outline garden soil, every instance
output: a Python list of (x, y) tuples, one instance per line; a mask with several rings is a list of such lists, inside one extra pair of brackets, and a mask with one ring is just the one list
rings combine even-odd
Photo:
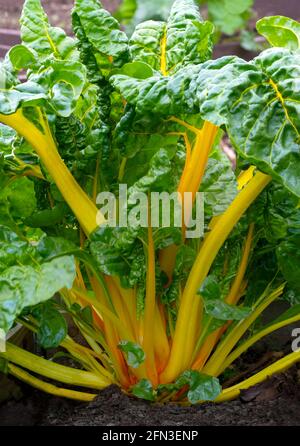
[(242, 393), (239, 399), (221, 404), (206, 403), (201, 405), (189, 407), (183, 407), (173, 404), (164, 405), (149, 403), (126, 396), (114, 385), (99, 393), (95, 400), (89, 404), (65, 400), (47, 395), (23, 386), (24, 396), (18, 401), (11, 400), (0, 407), (0, 414), (1, 426), (123, 426), (247, 426), (300, 426), (300, 401), (299, 370), (294, 366), (290, 371), (272, 378), (265, 382)]

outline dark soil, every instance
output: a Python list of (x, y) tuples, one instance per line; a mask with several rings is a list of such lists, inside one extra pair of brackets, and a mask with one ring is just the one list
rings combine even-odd
[(289, 372), (274, 377), (265, 382), (242, 393), (238, 400), (216, 405), (211, 403), (186, 408), (173, 404), (165, 405), (153, 404), (127, 397), (115, 386), (111, 386), (100, 393), (93, 403), (85, 404), (52, 397), (26, 388), (25, 395), (21, 400), (8, 402), (0, 407), (0, 426), (129, 426), (222, 426), (226, 425), (237, 426), (285, 426), (300, 425), (300, 388), (298, 384), (299, 370), (294, 366)]
[[(0, 383), (0, 389), (5, 387), (6, 393), (10, 393), (11, 399), (5, 403), (0, 404), (0, 426), (37, 426), (42, 425), (89, 426), (216, 426), (220, 425), (243, 426), (277, 426), (300, 425), (300, 364), (282, 374), (275, 376), (264, 382), (250, 389), (243, 391), (238, 399), (220, 404), (209, 403), (191, 407), (183, 407), (172, 403), (167, 405), (154, 404), (131, 398), (123, 394), (116, 386), (112, 386), (99, 393), (94, 402), (87, 404), (54, 397), (35, 390), (12, 379), (6, 379), (7, 383)], [(296, 325), (283, 328), (261, 340), (256, 346), (245, 353), (236, 363), (235, 375), (227, 378), (224, 387), (228, 387), (247, 378), (291, 351), (291, 331)], [(263, 319), (264, 325), (275, 318), (286, 309), (286, 303), (278, 302), (270, 307), (268, 312)]]

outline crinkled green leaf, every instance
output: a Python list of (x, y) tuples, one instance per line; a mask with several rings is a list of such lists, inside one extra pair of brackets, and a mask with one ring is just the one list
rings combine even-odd
[(11, 153), (12, 149), (12, 145), (16, 136), (16, 132), (14, 130), (9, 127), (2, 124), (0, 124), (0, 152), (9, 153)]
[(161, 44), (165, 31), (165, 23), (158, 21), (147, 21), (137, 25), (131, 37), (129, 42), (130, 48), (130, 52), (131, 56), (134, 61), (140, 61), (146, 63), (156, 70), (159, 71), (161, 67)]
[(31, 80), (36, 82), (43, 87), (48, 96), (48, 101), (56, 112), (62, 116), (69, 116), (76, 107), (76, 103), (80, 96), (85, 85), (86, 79), (86, 68), (79, 62), (69, 61), (53, 60), (46, 65), (40, 73), (30, 77)]
[(125, 76), (112, 76), (112, 82), (128, 102), (135, 105), (138, 113), (150, 112), (168, 116), (187, 108), (193, 113), (200, 111), (201, 116), (217, 125), (226, 124), (231, 140), (241, 156), (273, 176), (300, 197), (300, 189), (298, 175), (300, 157), (299, 148), (299, 109), (300, 85), (298, 81), (300, 70), (300, 55), (285, 49), (274, 48), (265, 51), (252, 62), (247, 62), (235, 57), (226, 57), (199, 65), (190, 66), (187, 70), (183, 69), (171, 77), (154, 76), (144, 80), (133, 79)]
[(212, 36), (214, 29), (213, 25), (209, 22), (204, 22), (200, 14), (199, 9), (193, 0), (176, 0), (173, 4), (167, 24), (166, 33), (166, 69), (168, 73), (176, 72), (181, 67), (191, 64), (198, 64), (210, 58), (212, 50)]
[(8, 89), (19, 83), (19, 82), (16, 71), (12, 65), (8, 55), (8, 53), (0, 63), (0, 88), (2, 89), (6, 88)]
[(12, 226), (12, 220), (23, 221), (31, 215), (35, 210), (37, 205), (33, 183), (27, 177), (19, 177), (9, 183), (0, 190), (0, 223), (5, 225)]
[(6, 332), (10, 329), (15, 319), (25, 307), (36, 305), (49, 299), (57, 292), (65, 287), (71, 288), (76, 274), (75, 262), (72, 256), (65, 256), (40, 265), (36, 265), (12, 266), (3, 271), (0, 276), (0, 327)]
[(53, 304), (52, 302), (46, 302), (39, 305), (33, 309), (32, 313), (38, 324), (37, 337), (37, 341), (43, 348), (47, 349), (54, 348), (58, 347), (67, 335), (68, 327), (65, 319), (63, 316)]
[(230, 161), (226, 155), (218, 148), (210, 155), (204, 176), (201, 184), (200, 191), (204, 193), (204, 199), (205, 213), (210, 216), (214, 216), (222, 214), (228, 207), (238, 193), (236, 177)]
[(0, 114), (10, 114), (14, 113), (17, 109), (23, 105), (29, 106), (40, 105), (45, 105), (47, 97), (45, 90), (39, 85), (33, 82), (29, 81), (25, 83), (20, 84), (9, 90), (0, 90)]
[(119, 24), (115, 18), (111, 16), (109, 12), (104, 9), (98, 0), (76, 0), (75, 3), (74, 12), (80, 19), (81, 24), (85, 32), (88, 41), (94, 46), (96, 50), (105, 55), (120, 58), (127, 58), (128, 46), (128, 40), (126, 34), (120, 30)]
[(106, 226), (98, 229), (97, 231), (93, 233), (89, 247), (90, 251), (96, 262), (99, 269), (106, 274), (111, 275), (115, 275), (123, 277), (129, 274), (130, 268), (127, 259), (132, 251), (134, 242), (136, 238), (137, 234), (136, 230), (129, 228), (118, 228), (120, 227), (113, 228)]
[(115, 69), (113, 73), (116, 74), (123, 74), (134, 78), (141, 79), (146, 79), (150, 77), (154, 74), (154, 72), (150, 65), (144, 62), (136, 61), (134, 62), (128, 63), (123, 65), (122, 68), (116, 69)]
[(45, 228), (53, 226), (58, 224), (62, 222), (68, 212), (68, 206), (64, 203), (59, 203), (56, 205), (52, 207), (54, 208), (41, 210), (36, 210), (30, 214), (24, 219), (24, 223), (28, 226), (32, 228)]
[(37, 252), (41, 258), (45, 261), (64, 255), (66, 255), (73, 251), (77, 248), (75, 244), (68, 240), (62, 237), (54, 237), (44, 236), (39, 242), (37, 246)]
[(125, 354), (127, 363), (130, 367), (137, 368), (145, 361), (145, 354), (141, 346), (131, 341), (124, 341), (126, 340), (122, 341), (118, 344), (118, 348)]
[(179, 68), (187, 65), (193, 63), (197, 64), (206, 60), (210, 57), (212, 49), (212, 41), (213, 25), (208, 22), (204, 22), (200, 14), (199, 9), (193, 0), (177, 0), (173, 3), (167, 23), (161, 22), (147, 21), (138, 25), (130, 40), (130, 49), (133, 59), (147, 63), (158, 71), (163, 70), (170, 74), (176, 72)]
[(272, 46), (281, 47), (287, 48), (291, 50), (298, 50), (300, 47), (300, 24), (296, 21), (290, 18), (282, 16), (272, 16), (268, 17), (265, 17), (259, 20), (256, 25), (258, 32), (266, 38)]
[(20, 21), (21, 25), (21, 38), (24, 45), (35, 51), (40, 62), (53, 55), (55, 58), (64, 60), (71, 59), (78, 59), (75, 40), (70, 37), (66, 36), (65, 32), (60, 28), (52, 27), (49, 23), (47, 16), (42, 8), (40, 0), (25, 0)]
[(25, 264), (32, 263), (32, 256), (34, 255), (34, 251), (26, 239), (23, 238), (14, 232), (8, 227), (0, 225), (0, 274), (6, 269), (16, 264)]

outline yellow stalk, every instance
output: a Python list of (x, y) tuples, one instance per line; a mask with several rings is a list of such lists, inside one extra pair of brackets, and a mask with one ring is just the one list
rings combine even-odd
[(128, 309), (122, 298), (122, 297), (119, 291), (117, 283), (112, 277), (106, 276), (105, 279), (110, 295), (112, 299), (113, 305), (117, 315), (124, 325), (130, 334), (130, 339), (135, 340), (135, 333), (134, 328), (131, 322), (131, 318), (129, 314)]
[(269, 183), (271, 181), (271, 177), (262, 173), (258, 172), (253, 178), (238, 195), (222, 216), (221, 216), (212, 230), (205, 239), (196, 260), (190, 273), (183, 293), (178, 315), (170, 358), (167, 366), (161, 377), (161, 382), (171, 382), (184, 370), (182, 367), (182, 351), (184, 351), (187, 341), (186, 334), (190, 321), (190, 312), (192, 305), (194, 299), (200, 286), (209, 272), (211, 266), (219, 250), (238, 221), (246, 210)]
[(54, 385), (43, 381), (31, 375), (27, 372), (20, 368), (10, 363), (8, 366), (9, 373), (24, 382), (37, 389), (45, 392), (59, 397), (63, 397), (75, 400), (83, 401), (88, 402), (92, 401), (96, 396), (96, 394), (93, 394), (82, 392), (70, 390), (71, 389), (60, 388)]
[(160, 69), (163, 76), (167, 76), (168, 75), (167, 70), (167, 59), (166, 55), (167, 37), (167, 32), (165, 29), (161, 42), (161, 65)]
[(73, 339), (68, 336), (59, 345), (69, 351), (71, 354), (82, 362), (87, 362), (90, 366), (96, 373), (98, 372), (104, 376), (105, 376), (112, 382), (114, 382), (114, 378), (110, 372), (105, 368), (101, 364), (99, 361), (102, 361), (102, 355), (100, 355), (88, 348), (76, 343)]
[(277, 361), (271, 365), (249, 378), (242, 382), (238, 384), (223, 390), (219, 397), (214, 401), (221, 402), (231, 400), (239, 396), (241, 390), (247, 389), (265, 380), (273, 375), (284, 371), (290, 367), (295, 363), (300, 361), (300, 351), (294, 352)]
[(207, 363), (203, 369), (203, 372), (213, 376), (219, 376), (222, 365), (226, 358), (233, 348), (242, 337), (248, 329), (261, 313), (276, 299), (283, 293), (284, 287), (285, 285), (283, 284), (268, 296), (248, 317), (237, 324), (224, 339), (218, 347)]
[[(122, 354), (118, 347), (120, 340), (135, 341), (133, 334), (124, 323), (125, 321), (121, 320), (110, 310), (104, 305), (92, 298), (87, 294), (79, 290), (74, 291), (84, 300), (90, 304), (103, 318), (104, 322), (106, 339), (111, 353), (113, 362), (121, 381), (125, 382), (125, 387), (128, 387), (127, 367)], [(145, 377), (144, 365), (142, 364), (138, 369), (132, 369), (132, 373), (140, 379)]]
[(197, 340), (200, 334), (201, 326), (203, 311), (203, 302), (200, 296), (195, 296), (192, 306), (190, 314), (190, 323), (187, 329), (187, 342), (185, 348), (184, 355), (184, 360), (181, 361), (185, 366), (185, 368), (191, 368), (191, 363)]
[(85, 284), (80, 267), (80, 265), (79, 261), (76, 260), (76, 279), (75, 279), (77, 283), (79, 288), (81, 288), (85, 291), (86, 291), (86, 287)]
[[(102, 322), (103, 330), (107, 344), (107, 351), (118, 378), (123, 387), (127, 388), (130, 386), (130, 382), (128, 374), (128, 370), (123, 356), (121, 352), (118, 348), (118, 343), (120, 342), (120, 338), (116, 330), (116, 324), (120, 324), (119, 319), (113, 311), (113, 305), (111, 301), (107, 299), (100, 284), (94, 276), (90, 276), (90, 282), (97, 298), (97, 307), (95, 304), (95, 300), (87, 300), (91, 298), (86, 294), (80, 298), (84, 301), (88, 301), (93, 310), (94, 316), (95, 319)], [(120, 333), (126, 332), (126, 327), (122, 326), (118, 328)], [(103, 301), (103, 304), (99, 302), (99, 300)]]
[(245, 243), (242, 257), (237, 274), (232, 285), (229, 293), (225, 300), (229, 304), (236, 304), (239, 296), (239, 292), (244, 278), (248, 263), (250, 253), (253, 239), (254, 229), (254, 224), (250, 224), (249, 229)]
[(115, 314), (103, 304), (83, 291), (78, 289), (73, 288), (74, 293), (79, 296), (82, 300), (86, 302), (90, 305), (102, 316), (105, 321), (105, 317), (111, 322), (118, 332), (121, 338), (125, 340), (132, 340), (132, 334), (124, 324), (124, 322), (120, 320), (118, 316)]
[[(21, 109), (18, 109), (14, 114), (8, 115), (4, 115), (0, 114), (0, 121), (5, 124), (13, 128), (22, 136), (27, 140), (36, 151), (43, 163), (52, 177), (64, 198), (76, 216), (86, 235), (92, 233), (97, 227), (97, 216), (98, 210), (92, 201), (81, 188), (69, 171), (61, 158), (59, 154), (47, 120), (40, 109), (36, 109), (39, 114), (39, 122), (43, 130), (41, 130), (25, 117)], [(98, 217), (98, 225), (105, 222), (104, 218), (99, 212)]]
[(197, 134), (201, 133), (201, 129), (199, 129), (188, 123), (174, 116), (173, 115), (170, 119), (169, 117), (169, 121), (171, 121), (181, 125), (192, 132), (197, 135)]
[[(254, 224), (250, 224), (249, 230), (246, 239), (243, 252), (242, 258), (236, 276), (228, 294), (225, 301), (230, 304), (236, 304), (241, 296), (240, 290), (241, 290), (243, 280), (246, 270), (251, 249), (253, 237), (254, 229)], [(216, 330), (207, 337), (204, 342), (199, 352), (196, 360), (193, 365), (193, 369), (197, 370), (202, 368), (222, 334), (226, 328), (226, 325)]]
[(8, 342), (6, 345), (6, 352), (0, 355), (9, 361), (45, 377), (68, 384), (96, 389), (102, 389), (110, 385), (111, 381), (106, 377), (97, 374), (68, 367), (58, 364), (35, 355), (18, 347), (15, 345)]
[(154, 352), (153, 332), (154, 320), (156, 316), (156, 288), (155, 265), (155, 253), (152, 229), (150, 223), (148, 226), (148, 250), (147, 267), (146, 290), (144, 318), (143, 331), (143, 347), (146, 357), (145, 361), (147, 373), (154, 386), (158, 383)]
[(220, 369), (220, 374), (233, 362), (250, 347), (258, 341), (267, 335), (287, 325), (291, 324), (300, 320), (300, 313), (298, 315), (271, 325), (260, 331), (256, 334), (252, 336), (246, 341), (234, 350), (226, 359), (222, 365)]
[(170, 347), (168, 339), (166, 332), (166, 327), (162, 319), (162, 315), (160, 311), (158, 306), (156, 304), (156, 315), (153, 322), (154, 328), (153, 332), (154, 340), (154, 346), (155, 356), (157, 364), (157, 369), (159, 372), (163, 370), (167, 363), (170, 352)]
[(220, 337), (220, 329), (218, 329), (208, 335), (200, 349), (198, 356), (194, 363), (192, 367), (193, 370), (201, 370), (207, 359), (211, 353), (211, 352), (218, 341)]
[[(194, 127), (177, 118), (173, 117), (171, 120), (182, 125), (196, 133), (196, 140), (194, 149), (191, 154), (190, 144), (186, 134), (185, 140), (186, 146), (186, 160), (184, 169), (177, 190), (181, 196), (183, 208), (184, 210), (184, 192), (192, 192), (193, 200), (194, 200), (196, 192), (199, 190), (208, 160), (211, 149), (218, 130), (216, 126), (207, 121), (205, 121), (202, 129), (201, 130)], [(171, 281), (171, 279), (175, 264), (176, 256), (178, 248), (174, 245), (172, 245), (161, 251), (159, 258), (161, 267)]]
[(118, 287), (120, 293), (121, 293), (124, 304), (126, 307), (127, 312), (128, 316), (130, 319), (136, 341), (138, 341), (139, 337), (139, 330), (137, 318), (137, 312), (136, 293), (136, 289), (126, 289), (122, 288), (119, 279), (115, 276), (114, 281)]
[(246, 170), (241, 172), (237, 180), (238, 184), (238, 190), (241, 190), (252, 178), (254, 174), (256, 167), (257, 166), (251, 166)]
[(188, 167), (185, 174), (182, 179), (182, 182), (177, 191), (183, 194), (183, 193), (187, 191), (192, 192), (194, 199), (196, 193), (199, 189), (207, 164), (210, 152), (214, 142), (216, 136), (218, 131), (218, 127), (207, 121), (205, 121), (202, 129), (200, 134), (197, 136), (195, 146), (192, 152), (191, 159)]

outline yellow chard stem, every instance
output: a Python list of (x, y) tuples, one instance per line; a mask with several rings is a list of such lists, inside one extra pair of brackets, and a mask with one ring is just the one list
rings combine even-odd
[(156, 316), (156, 289), (155, 266), (155, 252), (150, 216), (150, 210), (149, 213), (148, 236), (148, 251), (147, 268), (146, 287), (145, 308), (143, 330), (143, 347), (146, 357), (145, 363), (148, 375), (154, 386), (157, 385), (157, 373), (155, 364), (154, 347), (154, 337), (153, 333), (154, 321)]
[(214, 376), (218, 376), (221, 372), (223, 363), (230, 352), (252, 324), (269, 305), (283, 293), (284, 287), (285, 285), (283, 284), (266, 298), (248, 317), (237, 324), (229, 333), (224, 339), (218, 347), (207, 363), (203, 369), (203, 372)]
[(252, 245), (254, 230), (254, 224), (250, 224), (249, 229), (244, 247), (243, 252), (242, 258), (239, 266), (237, 274), (230, 289), (229, 293), (225, 300), (229, 304), (236, 304), (238, 299), (240, 295), (239, 293), (245, 274), (247, 267)]
[(102, 389), (110, 385), (111, 381), (106, 377), (93, 373), (61, 365), (37, 356), (10, 343), (6, 343), (6, 352), (0, 355), (9, 361), (45, 377), (68, 384), (91, 388), (94, 389)]
[(246, 341), (234, 350), (226, 359), (222, 366), (219, 370), (221, 373), (250, 347), (254, 344), (259, 340), (271, 333), (283, 327), (298, 321), (300, 320), (300, 314), (282, 321), (273, 324), (265, 328), (252, 336)]
[(161, 383), (171, 382), (184, 370), (182, 362), (182, 351), (184, 351), (187, 340), (186, 335), (190, 320), (190, 313), (192, 306), (193, 300), (198, 297), (196, 295), (200, 286), (209, 272), (212, 264), (220, 249), (233, 228), (248, 208), (267, 185), (271, 182), (271, 177), (260, 172), (258, 172), (238, 195), (223, 215), (219, 218), (214, 227), (205, 239), (196, 260), (190, 273), (183, 293), (178, 315), (170, 358), (167, 366), (161, 376)]
[(88, 393), (71, 390), (70, 389), (60, 388), (52, 384), (43, 381), (39, 379), (20, 368), (10, 363), (8, 366), (8, 370), (10, 374), (33, 387), (40, 390), (45, 392), (59, 397), (63, 397), (75, 400), (90, 402), (96, 397), (96, 394), (92, 394)]
[[(236, 276), (232, 284), (228, 295), (225, 300), (229, 304), (236, 304), (241, 296), (241, 288), (247, 267), (253, 239), (254, 228), (254, 224), (250, 224), (248, 232), (243, 249), (243, 253)], [(228, 324), (224, 324), (224, 326), (214, 331), (210, 335), (205, 338), (206, 334), (204, 329), (199, 337), (195, 352), (198, 356), (193, 365), (194, 370), (201, 369), (204, 364), (222, 335)], [(206, 329), (209, 327), (210, 321), (205, 327)], [(202, 344), (203, 339), (205, 339), (204, 343)], [(200, 347), (200, 351), (198, 351)]]
[(255, 385), (265, 380), (274, 374), (282, 372), (290, 367), (295, 363), (300, 361), (300, 351), (292, 353), (277, 361), (253, 376), (240, 383), (229, 388), (223, 390), (219, 397), (214, 401), (218, 402), (222, 402), (230, 400), (235, 398), (239, 396), (241, 390), (243, 390)]
[(39, 114), (39, 124), (43, 129), (38, 128), (28, 119), (23, 114), (22, 109), (18, 109), (14, 114), (8, 115), (4, 115), (0, 114), (0, 121), (14, 129), (29, 142), (30, 145), (34, 148), (53, 179), (64, 198), (76, 216), (80, 224), (87, 236), (93, 232), (100, 224), (104, 223), (105, 219), (98, 211), (97, 207), (82, 189), (71, 174), (67, 168), (59, 154), (46, 117), (40, 109), (36, 109)]

